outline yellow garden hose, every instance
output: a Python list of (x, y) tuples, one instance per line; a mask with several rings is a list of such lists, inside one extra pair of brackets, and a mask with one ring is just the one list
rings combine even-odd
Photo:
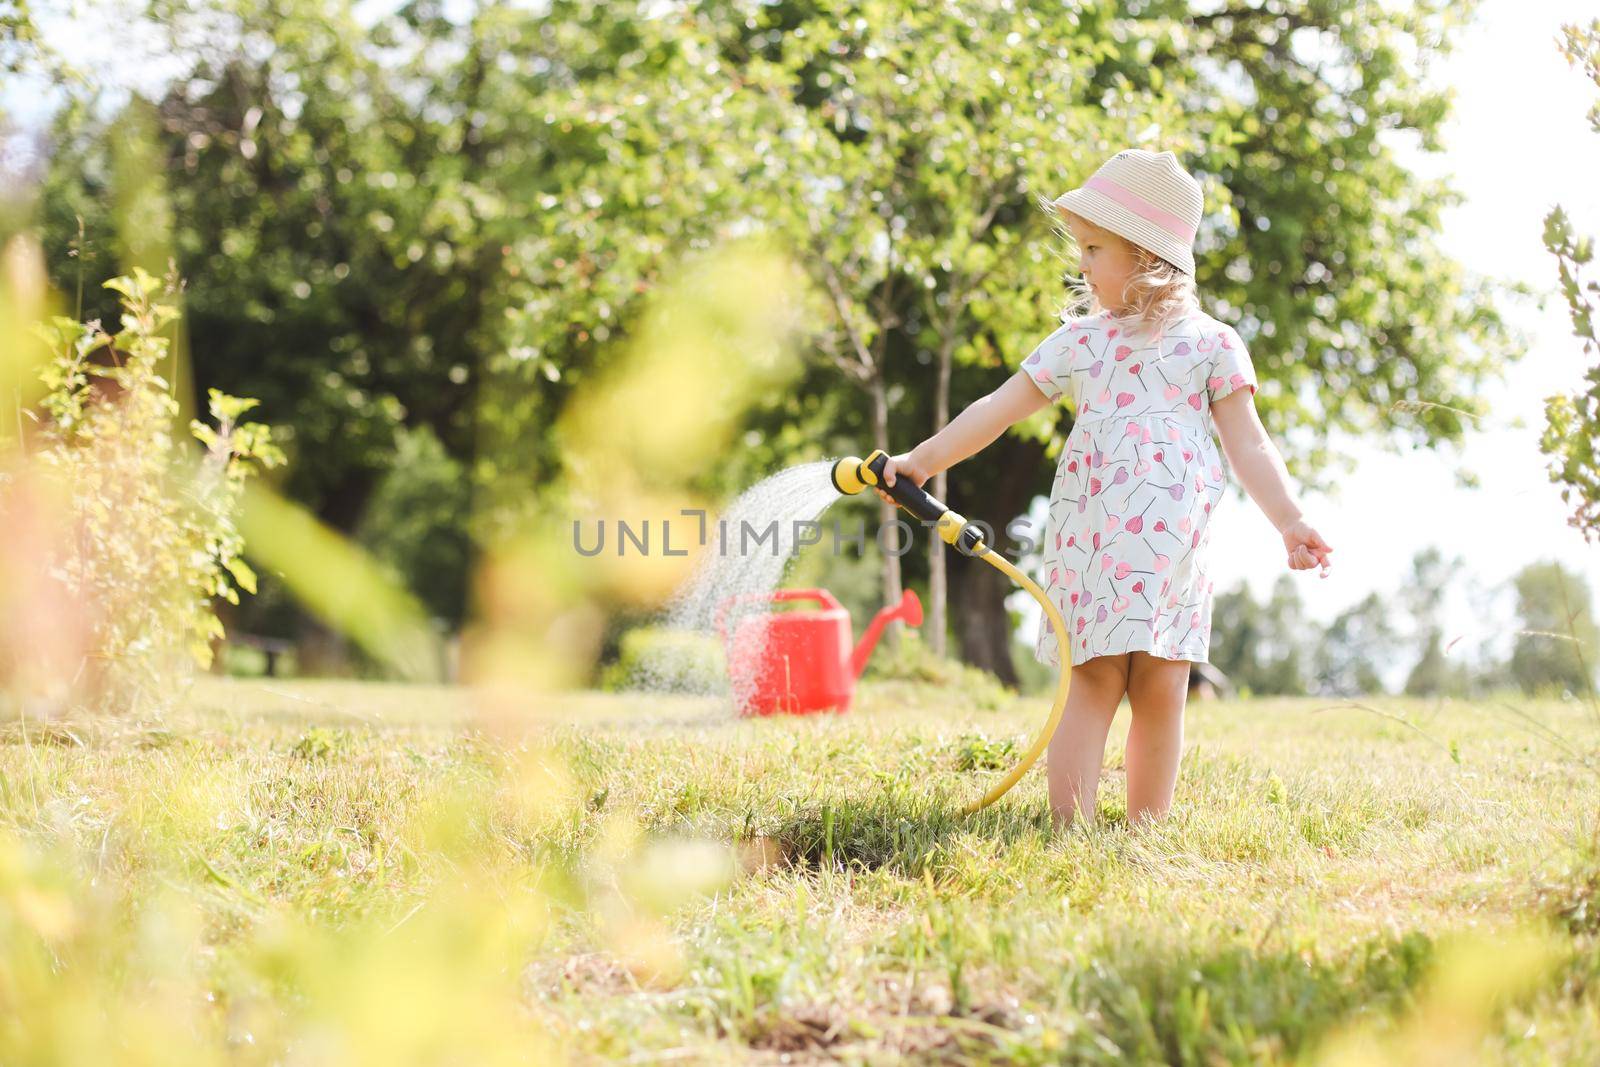
[(1066, 624), (1054, 602), (1036, 582), (992, 549), (985, 546), (979, 556), (1004, 573), (1038, 600), (1056, 637), (1061, 660), (1061, 666), (1054, 702), (1044, 725), (1032, 744), (1013, 768), (978, 800), (968, 805), (964, 810), (968, 815), (991, 805), (1013, 787), (1033, 765), (1044, 751), (1057, 728), (1063, 715), (1070, 687), (1070, 641)]
[(979, 799), (963, 809), (968, 815), (989, 806), (1014, 787), (1045, 750), (1062, 717), (1070, 689), (1071, 649), (1067, 626), (1051, 598), (1034, 581), (984, 543), (982, 531), (907, 479), (898, 479), (892, 486), (882, 484), (882, 474), (889, 455), (877, 449), (864, 460), (850, 456), (837, 461), (830, 472), (834, 487), (843, 494), (854, 495), (869, 485), (880, 487), (900, 505), (919, 518), (935, 524), (935, 530), (946, 543), (988, 562), (1029, 592), (1040, 603), (1056, 637), (1061, 664), (1055, 700), (1043, 728), (1015, 766)]

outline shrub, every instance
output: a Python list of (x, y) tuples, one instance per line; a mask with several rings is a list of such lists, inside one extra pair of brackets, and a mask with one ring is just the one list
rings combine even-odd
[(863, 681), (896, 681), (936, 687), (978, 708), (992, 710), (1005, 706), (1012, 698), (1005, 686), (989, 672), (954, 659), (935, 654), (917, 631), (908, 629), (901, 634), (899, 648), (894, 652), (886, 645), (875, 650), (863, 673)]
[(955, 750), (955, 766), (958, 771), (991, 770), (1005, 769), (1015, 763), (1018, 755), (1016, 743), (1012, 738), (991, 739), (978, 734), (966, 734), (958, 739)]
[[(188, 433), (205, 447), (201, 455), (177, 428), (180, 408), (162, 371), (171, 347), (165, 331), (178, 320), (170, 286), (139, 269), (105, 284), (121, 296), (120, 330), (110, 334), (97, 323), (55, 317), (42, 329), (54, 355), (41, 374), (47, 391), (35, 416), (39, 428), (25, 448), (26, 467), (45, 488), (40, 499), (53, 499), (56, 536), (46, 539), (43, 558), (31, 562), (46, 571), (53, 594), (76, 605), (81, 623), (72, 699), (139, 708), (165, 704), (184, 673), (211, 663), (213, 641), (224, 636), (214, 599), (238, 603), (240, 591), (254, 592), (256, 577), (241, 555), (244, 543), (235, 522), (245, 481), (254, 471), (283, 461), (265, 425), (240, 421), (256, 401), (209, 392), (209, 422), (191, 421)], [(29, 506), (24, 496), (13, 493), (0, 509)]]
[(719, 640), (703, 634), (659, 627), (639, 627), (622, 634), (618, 659), (602, 672), (600, 688), (613, 691), (634, 688), (647, 688), (658, 691), (706, 694), (718, 692), (726, 687), (724, 654)]

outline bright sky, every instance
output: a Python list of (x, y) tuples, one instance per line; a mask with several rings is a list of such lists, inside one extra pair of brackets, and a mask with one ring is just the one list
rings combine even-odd
[[(1336, 549), (1336, 565), (1325, 580), (1308, 571), (1295, 574), (1314, 616), (1325, 619), (1373, 590), (1388, 593), (1402, 586), (1413, 553), (1431, 544), (1463, 559), (1469, 579), (1491, 587), (1536, 559), (1557, 559), (1586, 575), (1592, 592), (1600, 589), (1600, 546), (1590, 546), (1566, 522), (1567, 510), (1538, 450), (1545, 396), (1578, 388), (1586, 367), (1557, 286), (1555, 261), (1542, 244), (1543, 217), (1560, 202), (1583, 233), (1600, 234), (1600, 136), (1590, 130), (1586, 113), (1597, 97), (1593, 84), (1561, 58), (1555, 43), (1561, 24), (1594, 18), (1594, 4), (1569, 0), (1487, 0), (1454, 52), (1432, 74), (1457, 92), (1454, 116), (1444, 136), (1447, 154), (1427, 160), (1429, 171), (1449, 175), (1466, 200), (1447, 215), (1444, 247), (1472, 271), (1527, 283), (1544, 296), (1544, 305), (1508, 308), (1511, 320), (1526, 330), (1530, 347), (1490, 396), (1491, 417), (1456, 456), (1415, 452), (1395, 456), (1361, 444), (1350, 447), (1360, 464), (1334, 495), (1305, 501), (1311, 520)], [(1217, 519), (1218, 586), (1244, 578), (1262, 593), (1279, 574), (1259, 561), (1282, 558), (1281, 541), (1253, 506), (1240, 500)], [(1449, 622), (1470, 645), (1501, 623), (1460, 594)], [(1479, 475), (1481, 489), (1459, 488), (1454, 473), (1458, 465)]]

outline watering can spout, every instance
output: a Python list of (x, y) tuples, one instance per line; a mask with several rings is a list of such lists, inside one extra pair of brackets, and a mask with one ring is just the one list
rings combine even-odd
[(850, 670), (853, 677), (859, 678), (885, 627), (889, 622), (899, 620), (913, 626), (920, 626), (923, 620), (922, 605), (914, 590), (906, 589), (898, 604), (879, 610), (861, 637), (850, 658)]

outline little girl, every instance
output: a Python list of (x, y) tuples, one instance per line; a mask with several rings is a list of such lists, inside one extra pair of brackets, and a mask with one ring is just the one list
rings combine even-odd
[[(1063, 718), (1047, 749), (1050, 802), (1058, 822), (1092, 817), (1110, 722), (1125, 693), (1133, 711), (1126, 752), (1129, 822), (1138, 824), (1165, 814), (1171, 803), (1181, 750), (1189, 665), (1208, 658), (1213, 589), (1208, 560), (1209, 521), (1228, 481), (1211, 435), (1215, 432), (1240, 483), (1282, 535), (1290, 569), (1329, 568), (1330, 545), (1302, 518), (1280, 456), (1254, 411), (1255, 371), (1241, 335), (1197, 306), (1192, 245), (1202, 213), (1202, 191), (1171, 152), (1120, 151), (1083, 184), (1053, 201), (1079, 251), (1082, 280), (1074, 313), (1031, 352), (1008, 382), (964, 410), (939, 433), (886, 463), (884, 482), (908, 476), (918, 485), (990, 444), (1010, 425), (1061, 399), (1070, 404), (1074, 420), (1052, 486), (1042, 580), (1068, 625), (1073, 680)], [(1058, 667), (1061, 653), (1051, 627), (1043, 626), (1035, 654), (1042, 663)]]

